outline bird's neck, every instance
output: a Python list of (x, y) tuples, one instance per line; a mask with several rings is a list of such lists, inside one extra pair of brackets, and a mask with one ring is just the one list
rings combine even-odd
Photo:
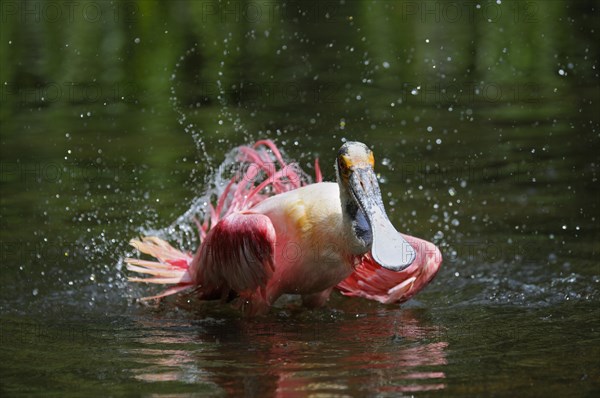
[(362, 211), (356, 202), (340, 183), (340, 200), (342, 208), (344, 237), (352, 255), (362, 255), (369, 251), (372, 243), (371, 228)]

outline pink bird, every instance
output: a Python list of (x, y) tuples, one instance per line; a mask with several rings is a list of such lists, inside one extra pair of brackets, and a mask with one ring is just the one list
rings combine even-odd
[(374, 167), (374, 153), (365, 145), (358, 142), (347, 142), (340, 148), (335, 165), (337, 182), (323, 182), (319, 166), (315, 160), (316, 183), (308, 183), (309, 179), (297, 165), (285, 163), (279, 151), (270, 140), (262, 140), (250, 147), (238, 147), (238, 161), (245, 166), (247, 173), (234, 176), (221, 194), (215, 206), (209, 205), (210, 213), (199, 226), (201, 244), (194, 256), (178, 250), (160, 238), (147, 237), (129, 242), (140, 251), (155, 257), (158, 261), (126, 258), (128, 270), (152, 276), (145, 278), (130, 277), (129, 281), (171, 285), (164, 293), (144, 299), (156, 299), (191, 289), (202, 299), (234, 300), (246, 315), (264, 314), (282, 294), (300, 294), (304, 305), (314, 307), (324, 305), (335, 287), (344, 295), (362, 297), (385, 303), (404, 302), (426, 286), (436, 274), (442, 261), (440, 252), (434, 244), (396, 231), (386, 215)]

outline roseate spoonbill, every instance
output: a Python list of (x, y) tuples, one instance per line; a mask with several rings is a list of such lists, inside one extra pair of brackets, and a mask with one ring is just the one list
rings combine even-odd
[[(374, 167), (374, 153), (365, 145), (358, 142), (345, 142), (339, 150), (335, 164), (337, 182), (323, 182), (319, 166), (315, 160), (316, 183), (309, 183), (309, 178), (297, 165), (285, 163), (278, 149), (271, 141), (263, 140), (250, 147), (238, 147), (238, 162), (247, 166), (244, 172), (234, 176), (219, 197), (216, 206), (209, 205), (209, 213), (202, 224), (198, 221), (201, 243), (195, 255), (183, 253), (158, 237), (147, 237), (129, 242), (138, 250), (154, 257), (159, 261), (126, 258), (128, 270), (153, 276), (145, 278), (129, 277), (130, 281), (173, 285), (161, 294), (146, 299), (159, 298), (192, 288), (203, 299), (235, 300), (245, 313), (251, 315), (265, 313), (282, 294), (300, 294), (305, 305), (312, 308), (324, 304), (335, 286), (346, 296), (358, 296), (386, 303), (406, 301), (430, 282), (441, 264), (441, 255), (436, 246), (429, 242), (397, 232), (386, 215)], [(279, 167), (273, 167), (275, 159)]]

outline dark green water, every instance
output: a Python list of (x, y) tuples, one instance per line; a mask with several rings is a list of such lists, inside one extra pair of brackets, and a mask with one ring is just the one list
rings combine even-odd
[[(600, 392), (600, 201), (598, 176), (600, 164), (599, 5), (596, 1), (406, 2), (222, 2), (206, 1), (46, 2), (2, 1), (0, 8), (0, 189), (0, 390), (3, 396), (258, 396), (598, 396)], [(434, 241), (443, 251), (445, 262), (433, 283), (408, 304), (389, 306), (335, 295), (326, 308), (305, 312), (293, 300), (280, 303), (267, 317), (245, 321), (228, 308), (183, 301), (149, 309), (133, 302), (149, 291), (143, 286), (129, 286), (120, 270), (129, 238), (154, 229), (180, 247), (194, 251), (197, 241), (184, 214), (200, 209), (214, 171), (231, 148), (264, 137), (271, 138), (312, 173), (309, 164), (318, 155), (326, 178), (332, 179), (334, 154), (344, 138), (365, 141), (375, 152), (388, 214), (399, 230)]]

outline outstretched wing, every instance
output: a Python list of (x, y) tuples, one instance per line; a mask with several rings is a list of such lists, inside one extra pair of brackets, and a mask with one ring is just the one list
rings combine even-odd
[(241, 295), (248, 295), (260, 288), (261, 294), (265, 298), (265, 288), (274, 270), (274, 256), (276, 236), (275, 231), (270, 219), (265, 215), (246, 212), (231, 214), (220, 221), (211, 229), (202, 243), (199, 253), (198, 281), (212, 288), (227, 288), (233, 290)]
[(385, 303), (403, 302), (408, 300), (427, 285), (433, 278), (437, 272), (442, 261), (442, 257), (438, 248), (433, 244), (424, 240), (407, 235), (401, 234), (404, 239), (412, 246), (416, 253), (416, 257), (411, 265), (403, 271), (397, 272), (391, 271), (382, 267), (374, 261), (370, 254), (365, 255), (361, 262), (350, 276), (336, 286), (344, 295), (349, 296), (363, 297)]

